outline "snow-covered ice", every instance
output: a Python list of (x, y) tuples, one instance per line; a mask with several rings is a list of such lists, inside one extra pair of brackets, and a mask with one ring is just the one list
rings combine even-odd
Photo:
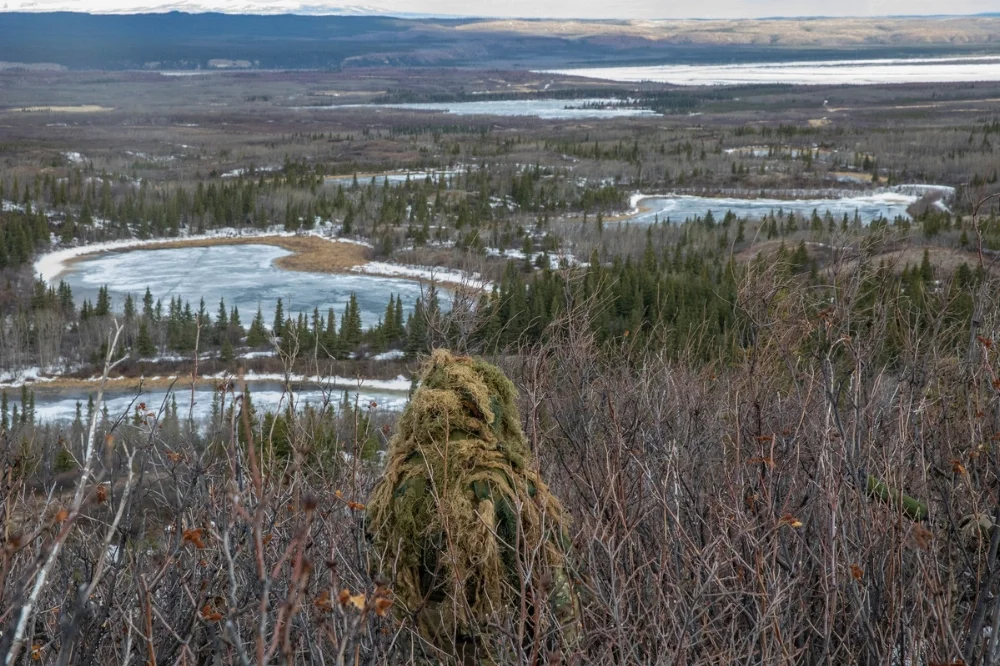
[(652, 81), (680, 85), (736, 85), (772, 83), (810, 85), (865, 85), (910, 83), (998, 81), (1000, 77), (1000, 55), (944, 58), (921, 58), (779, 62), (771, 63), (748, 63), (717, 65), (674, 65), (565, 69), (546, 72), (624, 82)]
[[(367, 410), (373, 401), (379, 410), (400, 410), (405, 406), (410, 383), (407, 379), (402, 390), (386, 389), (365, 384), (359, 389), (356, 384), (303, 384), (293, 387), (294, 403), (298, 409), (307, 403), (315, 407), (328, 403), (337, 408), (346, 392), (351, 404)], [(57, 390), (38, 390), (35, 394), (35, 419), (43, 422), (65, 422), (74, 420), (77, 401), (81, 404), (84, 419), (89, 395), (96, 395), (96, 388), (92, 391), (76, 389)], [(136, 406), (144, 402), (147, 410), (158, 413), (167, 394), (165, 389), (153, 389), (142, 392), (112, 388), (105, 391), (105, 403), (112, 418), (125, 414), (133, 414)], [(249, 384), (252, 402), (260, 415), (263, 410), (277, 410), (287, 406), (289, 397), (278, 381), (257, 379)], [(193, 417), (199, 422), (211, 416), (214, 390), (209, 387), (199, 387), (195, 389)], [(176, 399), (179, 418), (186, 419), (191, 405), (191, 393), (189, 389), (175, 388), (173, 395)], [(9, 405), (19, 404), (20, 393), (8, 392)]]
[(422, 266), (412, 266), (383, 262), (369, 262), (359, 266), (355, 266), (351, 270), (360, 273), (375, 275), (405, 277), (442, 283), (460, 284), (474, 288), (486, 288), (490, 286), (488, 282), (481, 280), (479, 274), (469, 275), (462, 271), (455, 269), (441, 268)]
[(786, 200), (767, 198), (754, 199), (723, 197), (705, 197), (689, 195), (654, 195), (634, 194), (630, 199), (630, 211), (625, 221), (639, 223), (665, 222), (680, 223), (696, 217), (704, 217), (710, 210), (717, 221), (721, 221), (728, 210), (740, 217), (761, 218), (770, 213), (782, 211), (786, 214), (793, 211), (796, 215), (809, 217), (815, 209), (822, 217), (828, 210), (839, 223), (845, 213), (852, 221), (856, 212), (865, 225), (881, 217), (890, 222), (898, 216), (909, 219), (907, 208), (920, 197), (899, 192), (884, 191), (875, 193), (839, 198), (818, 199), (805, 198)]
[(383, 108), (419, 111), (433, 111), (463, 116), (478, 115), (517, 116), (537, 117), (543, 119), (591, 119), (648, 116), (659, 116), (657, 112), (647, 109), (614, 106), (620, 99), (588, 99), (561, 100), (546, 99), (432, 103), (341, 105), (319, 107), (301, 107), (312, 110), (328, 110), (370, 108), (376, 110)]
[[(159, 245), (176, 242), (179, 238), (143, 239), (132, 238), (120, 240), (66, 247), (41, 255), (34, 263), (34, 272), (47, 282), (52, 283), (67, 269), (67, 262), (85, 255)], [(221, 228), (209, 233), (194, 235), (183, 235), (180, 239), (192, 241), (231, 237), (282, 236), (289, 237), (294, 233), (281, 231), (273, 228), (259, 232), (255, 230), (247, 231), (238, 231), (232, 228)]]
[[(310, 313), (317, 307), (324, 317), (329, 307), (335, 308), (338, 325), (351, 294), (356, 294), (361, 312), (362, 324), (366, 327), (376, 324), (382, 316), (391, 294), (402, 297), (405, 311), (410, 311), (421, 292), (421, 285), (411, 280), (351, 273), (345, 274), (312, 273), (283, 270), (275, 265), (275, 260), (292, 253), (279, 247), (263, 245), (226, 245), (110, 252), (84, 258), (72, 264), (62, 277), (71, 286), (78, 301), (88, 297), (94, 303), (99, 288), (107, 284), (116, 310), (121, 308), (126, 294), (131, 293), (139, 304), (148, 286), (155, 300), (161, 299), (165, 310), (171, 298), (179, 296), (196, 309), (201, 298), (205, 300), (207, 311), (214, 317), (220, 298), (224, 298), (228, 307), (238, 306), (244, 326), (249, 324), (260, 304), (267, 324), (271, 323), (277, 298), (282, 298), (285, 314)], [(52, 264), (62, 264), (44, 256), (35, 269), (49, 280), (61, 273)], [(393, 273), (387, 269), (387, 275), (409, 275), (405, 273)], [(86, 251), (93, 248), (70, 248)]]

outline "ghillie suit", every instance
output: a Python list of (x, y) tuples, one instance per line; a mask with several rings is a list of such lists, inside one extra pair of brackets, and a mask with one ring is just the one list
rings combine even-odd
[(526, 647), (563, 650), (578, 638), (579, 607), (565, 565), (567, 541), (562, 507), (531, 466), (530, 455), (516, 407), (516, 388), (497, 368), (483, 361), (436, 351), (420, 370), (420, 382), (390, 441), (386, 471), (367, 504), (368, 529), (384, 576), (392, 579), (397, 605), (410, 615), (422, 637), (443, 653), (467, 661), (507, 660), (491, 628), (504, 627), (507, 637), (520, 635)]

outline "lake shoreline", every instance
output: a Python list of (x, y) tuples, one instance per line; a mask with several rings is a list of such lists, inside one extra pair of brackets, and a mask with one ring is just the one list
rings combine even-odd
[[(326, 387), (336, 391), (374, 390), (404, 394), (410, 390), (411, 380), (403, 375), (397, 375), (394, 379), (356, 378), (337, 376), (310, 376), (292, 373), (287, 378), (287, 383), (292, 386), (306, 386)], [(114, 376), (107, 379), (104, 390), (119, 392), (158, 389), (190, 390), (192, 386), (192, 375), (188, 374), (179, 374), (148, 376)], [(259, 373), (249, 372), (241, 375), (236, 373), (218, 373), (199, 375), (193, 382), (196, 388), (220, 388), (229, 384), (238, 389), (242, 382), (251, 385), (258, 383), (284, 384), (286, 379), (281, 373)], [(98, 391), (103, 379), (98, 376), (84, 378), (61, 376), (23, 384), (38, 394), (68, 390), (85, 390)], [(2, 386), (0, 391), (7, 391), (9, 396), (20, 387)]]
[(43, 254), (34, 261), (34, 272), (47, 282), (53, 285), (76, 264), (106, 254), (144, 250), (178, 249), (243, 245), (268, 245), (287, 250), (293, 254), (275, 259), (274, 265), (281, 269), (294, 272), (368, 276), (396, 278), (420, 283), (429, 282), (475, 289), (487, 289), (492, 283), (483, 281), (478, 274), (468, 274), (457, 268), (434, 266), (415, 266), (382, 261), (372, 261), (372, 246), (363, 241), (325, 236), (317, 233), (283, 233), (273, 232), (243, 235), (204, 235), (175, 238), (145, 239), (126, 239), (58, 249)]
[(316, 273), (349, 273), (354, 268), (364, 265), (370, 257), (371, 248), (357, 243), (327, 239), (315, 235), (301, 236), (262, 235), (254, 236), (165, 239), (161, 242), (146, 243), (109, 249), (97, 249), (92, 252), (72, 256), (62, 261), (63, 268), (60, 275), (76, 264), (109, 252), (175, 249), (235, 245), (272, 245), (292, 252), (292, 254), (275, 260), (275, 265), (285, 270)]

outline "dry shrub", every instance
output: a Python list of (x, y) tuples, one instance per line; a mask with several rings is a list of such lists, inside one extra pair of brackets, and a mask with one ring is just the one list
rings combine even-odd
[[(521, 422), (507, 422), (508, 433), (524, 433), (527, 451), (572, 520), (570, 565), (580, 579), (581, 630), (576, 645), (550, 651), (517, 633), (532, 620), (527, 608), (486, 627), (503, 641), (508, 663), (695, 664), (1000, 664), (1000, 511), (998, 507), (1000, 422), (997, 283), (988, 279), (976, 289), (974, 323), (951, 321), (933, 301), (920, 318), (863, 271), (830, 269), (822, 300), (775, 268), (751, 263), (734, 306), (740, 317), (738, 356), (714, 363), (662, 357), (627, 346), (597, 347), (586, 310), (567, 312), (542, 346), (497, 360), (518, 387)], [(0, 561), (0, 654), (14, 650), (19, 663), (346, 663), (432, 663), (441, 658), (409, 618), (412, 600), (368, 573), (390, 562), (373, 560), (360, 509), (385, 468), (352, 455), (321, 465), (311, 453), (311, 430), (298, 420), (288, 424), (293, 456), (281, 463), (262, 455), (269, 442), (248, 442), (236, 417), (219, 441), (166, 446), (154, 422), (135, 426), (142, 437), (120, 437), (116, 455), (135, 457), (88, 482), (75, 509), (73, 490), (44, 499), (28, 493), (14, 465), (19, 451), (4, 450), (10, 472), (3, 480), (4, 547)], [(112, 481), (104, 510), (86, 525), (81, 518), (95, 482)], [(551, 581), (523, 578), (525, 595), (543, 598)], [(926, 520), (906, 509), (902, 494), (926, 505)], [(889, 338), (905, 341), (899, 353), (887, 349)], [(362, 443), (346, 441), (342, 451), (358, 453)], [(950, 298), (946, 284), (931, 299)], [(488, 404), (470, 395), (482, 414)]]

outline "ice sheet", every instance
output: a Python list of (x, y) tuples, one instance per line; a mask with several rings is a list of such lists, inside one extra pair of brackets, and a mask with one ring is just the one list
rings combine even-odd
[[(367, 410), (373, 401), (379, 410), (401, 410), (407, 402), (407, 393), (384, 390), (330, 387), (325, 390), (316, 385), (303, 385), (295, 388), (293, 395), (297, 409), (307, 404), (318, 407), (328, 402), (337, 408), (346, 390), (350, 403)], [(75, 419), (76, 403), (80, 402), (85, 419), (88, 397), (97, 391), (73, 390), (35, 391), (35, 413), (37, 422), (67, 422)], [(133, 415), (135, 406), (144, 402), (148, 410), (158, 413), (167, 393), (162, 388), (144, 392), (111, 390), (105, 393), (105, 402), (112, 419), (124, 414)], [(251, 399), (258, 412), (281, 409), (288, 405), (289, 396), (278, 383), (250, 383)], [(195, 392), (193, 416), (196, 421), (202, 421), (211, 416), (214, 390), (200, 387)], [(191, 390), (177, 389), (173, 394), (176, 398), (179, 419), (187, 419), (191, 402)], [(16, 403), (21, 410), (19, 392), (8, 390), (8, 399), (11, 409)]]
[(207, 310), (214, 318), (221, 297), (229, 308), (238, 306), (243, 325), (248, 327), (259, 305), (263, 308), (265, 322), (270, 326), (277, 298), (282, 298), (285, 313), (311, 313), (317, 307), (324, 317), (329, 307), (334, 307), (338, 324), (352, 292), (357, 295), (364, 327), (376, 324), (382, 316), (391, 294), (402, 297), (405, 311), (409, 312), (425, 287), (411, 280), (358, 274), (307, 273), (280, 269), (273, 262), (291, 252), (269, 245), (221, 245), (205, 247), (131, 250), (111, 252), (78, 261), (63, 275), (78, 302), (87, 297), (94, 303), (101, 285), (108, 285), (116, 309), (121, 310), (126, 293), (131, 293), (139, 308), (147, 285), (155, 299), (162, 299), (164, 314), (171, 298), (179, 296), (197, 310), (200, 298), (204, 298)]
[(463, 116), (476, 115), (519, 116), (537, 117), (544, 119), (592, 119), (661, 115), (649, 109), (627, 107), (601, 106), (615, 103), (620, 100), (604, 99), (585, 99), (563, 100), (539, 99), (532, 100), (476, 101), (472, 102), (420, 103), (374, 105), (338, 105), (323, 107), (303, 107), (311, 109), (324, 109), (328, 110), (345, 109), (370, 108), (377, 110), (381, 108), (421, 111), (434, 111)]
[(836, 199), (803, 199), (783, 200), (766, 198), (752, 199), (682, 195), (648, 196), (634, 195), (629, 202), (633, 210), (631, 215), (625, 218), (626, 222), (651, 223), (655, 221), (677, 223), (696, 217), (704, 217), (710, 210), (718, 223), (729, 210), (739, 217), (761, 218), (772, 212), (784, 211), (786, 215), (793, 210), (797, 216), (810, 217), (814, 209), (822, 217), (828, 210), (839, 224), (845, 213), (852, 221), (856, 212), (864, 225), (881, 217), (891, 222), (897, 215), (909, 220), (906, 208), (917, 200), (917, 196), (893, 192), (872, 194)]
[(909, 83), (996, 81), (1000, 79), (1000, 56), (979, 56), (975, 57), (816, 61), (812, 62), (750, 63), (719, 65), (677, 65), (589, 68), (558, 70), (547, 72), (624, 82), (654, 81), (679, 85), (737, 85), (774, 83), (808, 85), (849, 85)]

